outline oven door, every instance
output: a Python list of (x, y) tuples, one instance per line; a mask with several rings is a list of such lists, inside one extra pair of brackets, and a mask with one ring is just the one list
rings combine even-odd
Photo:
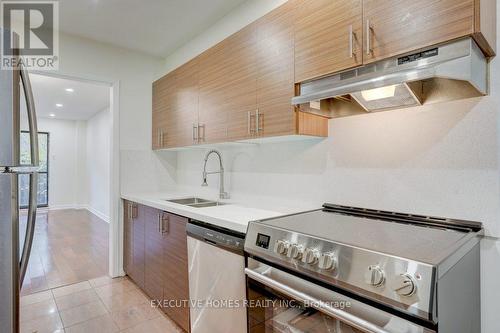
[(248, 266), (245, 270), (247, 278), (248, 313), (247, 317), (248, 333), (278, 332), (289, 333), (318, 333), (322, 332), (341, 333), (357, 333), (361, 332), (378, 333), (429, 333), (434, 331), (343, 295), (301, 278), (260, 262), (252, 258), (248, 258)]

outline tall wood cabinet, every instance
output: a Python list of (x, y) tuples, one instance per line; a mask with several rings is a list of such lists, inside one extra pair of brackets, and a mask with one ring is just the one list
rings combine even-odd
[(149, 297), (163, 305), (162, 310), (186, 332), (190, 331), (189, 318), (189, 303), (185, 303), (189, 298), (186, 227), (188, 219), (180, 216), (124, 200), (124, 269), (127, 274)]

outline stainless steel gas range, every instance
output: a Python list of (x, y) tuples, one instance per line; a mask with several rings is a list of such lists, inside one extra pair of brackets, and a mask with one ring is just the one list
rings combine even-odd
[(348, 332), (405, 333), (428, 332), (451, 333), (480, 333), (480, 268), (479, 243), (482, 232), (482, 223), (325, 204), (322, 209), (298, 214), (252, 222), (249, 225), (245, 242), (248, 307), (248, 329), (249, 333), (266, 332)]

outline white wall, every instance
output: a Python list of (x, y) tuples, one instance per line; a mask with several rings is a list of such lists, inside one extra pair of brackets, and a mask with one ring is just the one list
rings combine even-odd
[[(77, 121), (40, 118), (38, 121), (38, 130), (42, 132), (49, 132), (49, 207), (54, 209), (69, 208), (73, 208), (78, 205), (79, 198), (77, 194), (81, 191), (77, 169), (79, 155), (77, 150), (78, 142), (78, 125)], [(28, 128), (24, 119), (22, 129), (27, 130)]]
[[(491, 96), (482, 98), (333, 120), (329, 122), (330, 136), (327, 140), (246, 146), (222, 149), (227, 171), (228, 189), (236, 200), (254, 196), (274, 198), (280, 197), (304, 206), (319, 206), (324, 202), (476, 220), (482, 221), (489, 236), (482, 241), (482, 297), (483, 333), (500, 333), (500, 322), (497, 318), (496, 304), (500, 296), (500, 209), (500, 169), (499, 165), (500, 109), (500, 58), (491, 63)], [(239, 29), (274, 6), (284, 1), (249, 1), (166, 59), (163, 72), (168, 72)], [(203, 149), (177, 152), (176, 180), (179, 186), (187, 186), (198, 192), (204, 153)], [(217, 179), (213, 179), (206, 193), (216, 193)], [(250, 8), (254, 11), (246, 12), (240, 8)]]
[[(110, 210), (110, 112), (108, 108), (97, 113), (87, 121), (79, 121), (44, 118), (38, 118), (38, 129), (42, 132), (49, 132), (49, 209), (88, 209), (105, 221), (109, 222)], [(23, 129), (27, 130), (27, 123), (23, 118)]]
[[(122, 191), (136, 191), (158, 189), (163, 185), (173, 184), (173, 179), (165, 170), (158, 158), (151, 150), (151, 134), (152, 82), (161, 70), (163, 63), (162, 59), (78, 37), (60, 34), (60, 60), (59, 69), (55, 74), (78, 78), (88, 79), (111, 83), (119, 83), (119, 94), (118, 98), (119, 110), (118, 116), (120, 132), (119, 136), (120, 142), (119, 164), (120, 168), (120, 187)], [(158, 178), (162, 179), (163, 183), (157, 182)], [(147, 171), (147, 177), (143, 176)]]
[(242, 4), (209, 28), (189, 42), (174, 52), (165, 59), (164, 66), (159, 77), (178, 67), (201, 53), (259, 18), (288, 0), (248, 0)]
[(110, 212), (110, 160), (111, 156), (110, 145), (111, 121), (109, 107), (99, 112), (87, 121), (86, 132), (86, 178), (88, 185), (87, 204), (89, 210), (104, 220), (109, 222)]

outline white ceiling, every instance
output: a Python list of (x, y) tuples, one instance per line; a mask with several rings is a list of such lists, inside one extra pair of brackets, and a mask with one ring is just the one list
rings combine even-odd
[[(35, 102), (35, 107), (38, 117), (49, 118), (72, 120), (87, 120), (100, 111), (106, 108), (110, 105), (110, 88), (106, 86), (79, 81), (70, 80), (35, 74), (30, 74), (30, 79)], [(26, 110), (24, 100), (24, 96), (21, 96), (21, 114), (25, 116)], [(66, 92), (68, 88), (73, 89), (73, 92)], [(56, 104), (62, 104), (62, 107), (57, 107)]]
[(82, 0), (74, 1), (64, 0), (59, 2), (60, 20), (60, 28), (62, 32), (83, 37), (118, 46), (140, 51), (154, 56), (165, 57), (209, 27), (246, 0)]

